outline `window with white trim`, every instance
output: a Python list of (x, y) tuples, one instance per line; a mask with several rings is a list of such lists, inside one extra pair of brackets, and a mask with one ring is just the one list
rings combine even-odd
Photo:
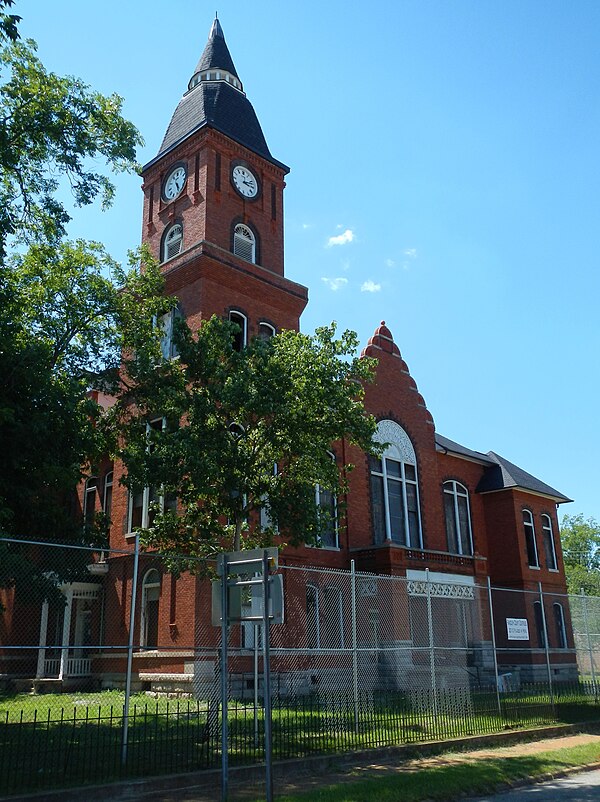
[(555, 621), (558, 648), (562, 649), (566, 649), (568, 645), (567, 642), (567, 637), (563, 605), (557, 602), (553, 604), (553, 609)]
[(247, 344), (247, 335), (248, 325), (246, 316), (238, 311), (230, 311), (229, 316), (229, 320), (237, 325), (240, 329), (234, 335), (234, 340), (233, 344), (234, 350), (240, 352)]
[[(150, 528), (157, 513), (177, 510), (177, 498), (174, 493), (166, 492), (163, 487), (148, 486), (142, 489), (130, 490), (128, 504), (127, 531), (130, 533), (139, 528)], [(167, 430), (167, 420), (164, 416), (153, 420), (148, 423), (146, 428), (148, 440), (148, 449), (153, 450), (152, 437), (152, 431), (163, 432)]]
[(83, 518), (85, 528), (90, 528), (93, 526), (96, 508), (96, 500), (98, 480), (96, 476), (90, 476), (86, 481), (84, 493), (83, 506)]
[(103, 505), (103, 511), (105, 518), (107, 531), (110, 532), (111, 523), (112, 507), (113, 479), (113, 470), (106, 473), (104, 480)]
[(174, 325), (176, 320), (182, 318), (183, 316), (179, 307), (175, 307), (165, 314), (158, 318), (158, 322), (161, 332), (161, 352), (163, 357), (166, 361), (178, 357), (179, 353), (174, 341)]
[(534, 568), (539, 568), (539, 563), (535, 533), (534, 521), (532, 511), (523, 508), (522, 513), (528, 563), (529, 567)]
[(180, 223), (175, 223), (168, 229), (163, 238), (162, 261), (165, 262), (173, 258), (181, 252), (183, 243), (183, 225)]
[(239, 223), (234, 227), (233, 242), (233, 253), (237, 256), (249, 262), (255, 263), (256, 259), (256, 239), (252, 230), (246, 225)]
[(546, 514), (542, 514), (542, 533), (544, 545), (546, 564), (547, 568), (553, 571), (557, 570), (557, 562), (555, 544), (554, 540), (552, 524), (550, 516)]
[(264, 340), (268, 340), (275, 336), (276, 332), (275, 327), (268, 323), (263, 321), (259, 322), (258, 334), (258, 338)]
[(469, 504), (469, 496), (467, 488), (455, 480), (450, 480), (443, 483), (443, 492), (448, 551), (453, 554), (466, 555), (473, 555), (473, 550), (471, 522)]
[(414, 548), (422, 548), (422, 538), (416, 455), (410, 439), (405, 431), (393, 421), (386, 420), (379, 422), (374, 438), (377, 442), (387, 445), (382, 458), (369, 457), (373, 522), (373, 535), (375, 544), (392, 542)]
[(159, 603), (160, 593), (160, 574), (156, 569), (152, 569), (146, 572), (142, 582), (142, 594), (140, 632), (140, 644), (142, 648), (149, 649), (156, 649), (158, 644)]

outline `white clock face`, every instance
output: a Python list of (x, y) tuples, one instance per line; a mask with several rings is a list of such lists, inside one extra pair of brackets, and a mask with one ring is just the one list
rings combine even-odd
[(180, 165), (173, 170), (168, 176), (164, 184), (163, 192), (163, 196), (166, 201), (171, 201), (178, 197), (183, 189), (187, 177), (185, 167)]
[(258, 192), (258, 180), (249, 169), (241, 165), (236, 165), (232, 171), (232, 180), (234, 185), (240, 194), (247, 198), (253, 198), (257, 196)]

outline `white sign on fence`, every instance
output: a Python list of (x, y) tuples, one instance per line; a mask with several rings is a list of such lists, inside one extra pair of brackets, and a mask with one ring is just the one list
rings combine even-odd
[(506, 621), (508, 640), (528, 641), (529, 639), (528, 623), (527, 619), (519, 618), (507, 618)]

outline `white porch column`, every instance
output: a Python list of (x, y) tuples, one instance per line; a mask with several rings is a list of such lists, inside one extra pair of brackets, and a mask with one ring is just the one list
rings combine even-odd
[(37, 680), (45, 676), (45, 657), (47, 638), (48, 612), (49, 608), (48, 601), (46, 598), (42, 604), (41, 613), (38, 657), (36, 675)]
[(69, 648), (71, 617), (73, 602), (73, 589), (71, 588), (66, 591), (66, 605), (64, 611), (62, 643), (59, 674), (58, 679), (62, 680), (66, 674)]

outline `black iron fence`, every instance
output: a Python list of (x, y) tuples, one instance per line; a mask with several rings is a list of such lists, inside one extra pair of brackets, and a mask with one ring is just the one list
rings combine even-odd
[[(43, 696), (32, 715), (30, 707), (19, 707), (18, 697), (0, 697), (0, 788), (7, 794), (111, 781), (124, 778), (216, 768), (220, 760), (219, 706), (212, 707), (211, 702), (158, 700), (149, 704), (132, 703), (128, 718), (129, 741), (126, 764), (122, 764), (123, 707), (79, 704), (44, 709)], [(393, 692), (359, 693), (358, 705), (352, 692), (331, 692), (273, 699), (273, 754), (276, 759), (301, 758), (319, 754), (345, 753), (355, 750), (457, 738), (549, 724), (600, 721), (599, 688), (591, 683), (582, 682), (551, 688), (546, 685), (522, 686), (518, 692), (502, 693), (499, 709), (496, 688), (474, 691), (468, 687), (439, 690), (418, 689), (413, 692)], [(232, 765), (247, 765), (264, 760), (263, 711), (248, 700), (229, 700), (229, 760)]]

